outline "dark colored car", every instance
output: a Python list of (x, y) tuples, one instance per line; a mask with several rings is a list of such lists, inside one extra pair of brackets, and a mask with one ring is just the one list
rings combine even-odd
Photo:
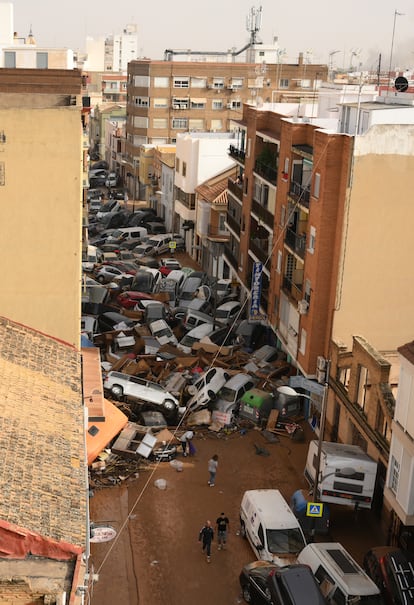
[(131, 285), (130, 290), (142, 292), (147, 293), (151, 293), (154, 291), (155, 283), (154, 276), (148, 271), (144, 269), (138, 270), (133, 279)]
[(323, 605), (327, 602), (320, 591), (317, 583), (309, 567), (305, 565), (295, 564), (281, 567), (268, 562), (259, 560), (244, 566), (239, 578), (244, 601), (253, 605)]
[(104, 160), (100, 160), (93, 163), (90, 168), (92, 170), (96, 170), (100, 169), (107, 170), (109, 169), (109, 167), (108, 163)]
[(138, 210), (132, 214), (130, 218), (128, 223), (128, 227), (139, 226), (145, 226), (145, 219), (148, 217), (153, 217), (156, 215), (155, 210), (149, 208), (144, 210)]
[(100, 332), (113, 331), (118, 324), (123, 323), (130, 329), (131, 329), (135, 326), (135, 322), (129, 318), (119, 313), (115, 312), (105, 312), (98, 316), (98, 327)]
[(363, 566), (365, 570), (378, 587), (387, 605), (414, 605), (414, 553), (390, 546), (382, 546), (380, 547), (374, 547), (367, 552), (363, 561)]

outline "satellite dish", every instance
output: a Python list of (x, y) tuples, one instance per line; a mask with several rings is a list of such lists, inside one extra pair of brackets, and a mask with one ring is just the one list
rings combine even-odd
[(406, 92), (408, 88), (408, 81), (405, 77), (401, 76), (400, 76), (395, 79), (394, 86), (397, 92)]

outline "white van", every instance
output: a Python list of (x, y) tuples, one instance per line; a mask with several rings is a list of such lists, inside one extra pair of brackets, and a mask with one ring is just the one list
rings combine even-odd
[(306, 546), (306, 541), (299, 523), (280, 491), (276, 489), (258, 489), (246, 491), (243, 496), (240, 509), (241, 536), (247, 538), (258, 560), (269, 561), (281, 566), (295, 563), (300, 552)]
[(89, 245), (87, 247), (86, 255), (83, 251), (82, 262), (82, 269), (87, 272), (92, 272), (95, 266), (96, 265), (102, 262), (104, 258), (102, 252), (97, 246)]
[(147, 254), (156, 255), (160, 254), (170, 251), (169, 244), (172, 239), (173, 233), (167, 233), (165, 234), (160, 234), (151, 236), (146, 242), (146, 246), (151, 246), (151, 251)]
[(338, 603), (346, 605), (383, 605), (383, 601), (380, 595), (380, 590), (340, 543), (330, 542), (328, 543), (312, 543), (307, 545), (298, 556), (297, 561), (310, 567), (319, 585), (321, 591), (329, 604), (334, 605)]
[(116, 243), (127, 242), (131, 242), (136, 241), (137, 245), (144, 237), (148, 236), (148, 232), (146, 228), (142, 227), (134, 227), (124, 228), (125, 227), (114, 230), (107, 238), (107, 243), (116, 242)]

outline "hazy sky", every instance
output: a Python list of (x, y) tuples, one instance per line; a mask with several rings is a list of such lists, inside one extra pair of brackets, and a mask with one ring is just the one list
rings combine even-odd
[[(136, 0), (71, 0), (64, 2), (57, 0), (14, 0), (14, 27), (20, 36), (26, 36), (31, 26), (38, 45), (71, 48), (84, 51), (86, 36), (98, 37), (120, 32), (129, 23), (137, 23), (141, 41), (139, 55), (162, 60), (165, 49), (181, 49), (223, 51), (234, 47), (238, 50), (249, 40), (249, 34), (246, 28), (246, 20), (252, 8), (262, 7), (262, 21), (258, 37), (265, 44), (270, 44), (276, 36), (281, 48), (287, 50), (283, 62), (296, 62), (299, 52), (308, 52), (309, 62), (328, 63), (330, 52), (340, 51), (333, 56), (334, 66), (349, 68), (351, 60), (354, 67), (360, 63), (367, 68), (375, 68), (381, 53), (383, 70), (388, 70), (394, 22), (393, 67), (404, 69), (414, 67), (414, 4), (412, 0), (398, 0), (398, 5), (385, 0), (349, 0), (342, 2), (323, 0), (281, 3), (274, 0), (264, 0), (255, 4), (250, 0), (210, 0), (148, 1), (140, 3)], [(395, 16), (395, 11), (404, 14)]]

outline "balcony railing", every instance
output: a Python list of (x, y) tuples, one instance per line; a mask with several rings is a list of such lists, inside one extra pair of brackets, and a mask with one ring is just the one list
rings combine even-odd
[(231, 179), (228, 179), (228, 188), (229, 190), (238, 200), (242, 202), (243, 198), (243, 187), (242, 183), (237, 183)]
[(251, 239), (249, 244), (251, 250), (259, 260), (260, 262), (265, 263), (268, 259), (269, 254), (268, 251), (269, 239)]
[(306, 250), (306, 234), (297, 235), (293, 230), (287, 228), (285, 238), (285, 243), (295, 252), (302, 258), (306, 257), (305, 256)]
[(225, 245), (224, 248), (224, 253), (227, 259), (235, 270), (238, 271), (238, 261), (229, 247)]
[(296, 301), (302, 300), (303, 296), (302, 295), (302, 284), (295, 284), (289, 277), (285, 276), (284, 275), (283, 282), (283, 289)]
[(231, 230), (239, 236), (241, 231), (240, 224), (236, 219), (231, 216), (232, 215), (227, 214), (226, 217), (226, 221)]
[(276, 185), (277, 181), (277, 169), (273, 165), (269, 165), (264, 163), (259, 160), (256, 160), (255, 165), (254, 171), (260, 176), (274, 185)]
[(252, 202), (252, 210), (258, 217), (261, 220), (269, 227), (273, 230), (274, 224), (274, 215), (261, 205), (260, 203), (253, 199)]
[(295, 202), (299, 202), (303, 207), (309, 208), (310, 197), (310, 193), (309, 186), (305, 187), (296, 182), (292, 181), (290, 184), (289, 195), (293, 198)]
[(217, 226), (213, 226), (209, 225), (208, 227), (207, 234), (208, 237), (214, 239), (214, 240), (224, 242), (229, 240), (230, 235), (228, 231), (223, 231), (218, 229)]
[(230, 145), (229, 148), (229, 153), (231, 157), (240, 162), (244, 164), (245, 160), (245, 151), (239, 149), (232, 145)]

